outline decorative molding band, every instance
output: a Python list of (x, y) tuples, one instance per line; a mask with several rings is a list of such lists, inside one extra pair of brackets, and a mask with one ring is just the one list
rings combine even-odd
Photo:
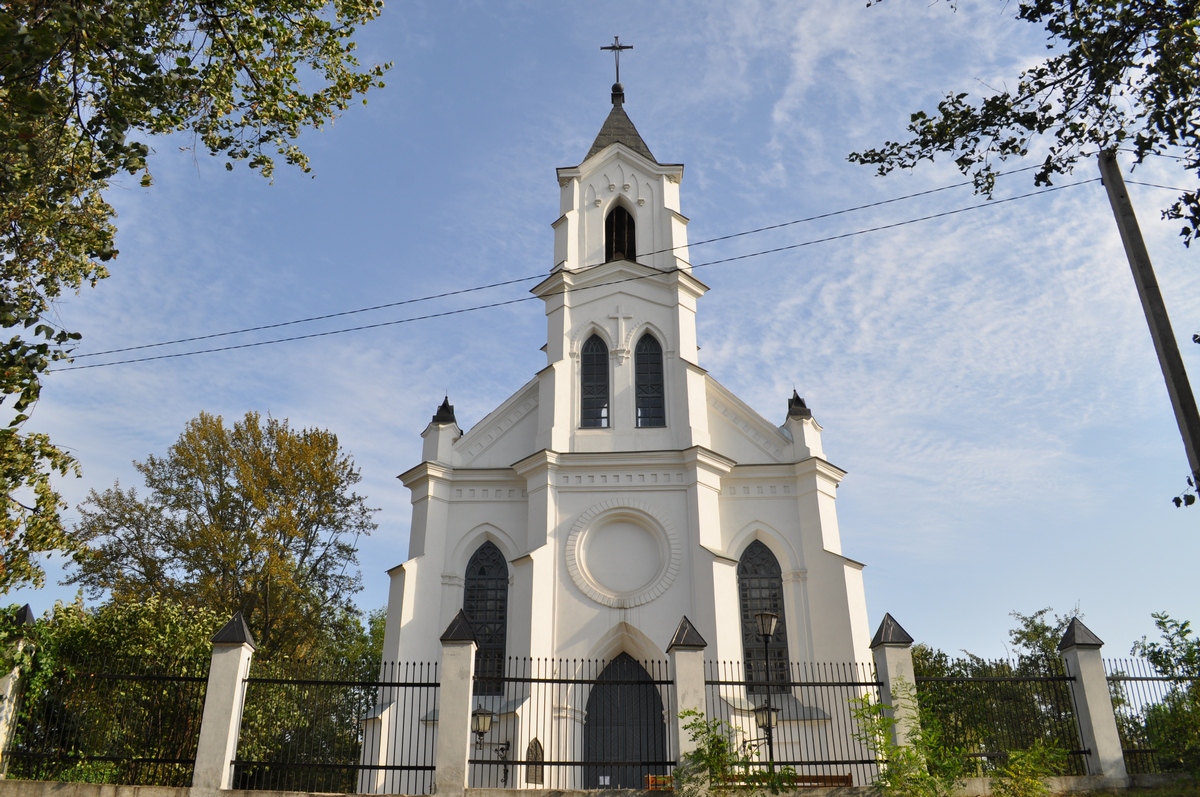
[(455, 500), (521, 500), (527, 497), (527, 489), (517, 488), (455, 488)]
[(754, 497), (760, 496), (767, 497), (781, 495), (794, 495), (793, 484), (787, 483), (781, 484), (745, 485), (731, 485), (723, 488), (723, 492), (725, 496)]
[(685, 484), (684, 472), (654, 472), (650, 473), (641, 472), (633, 473), (575, 474), (570, 475), (559, 473), (558, 484), (562, 486), (570, 486), (607, 487), (618, 484), (629, 485)]

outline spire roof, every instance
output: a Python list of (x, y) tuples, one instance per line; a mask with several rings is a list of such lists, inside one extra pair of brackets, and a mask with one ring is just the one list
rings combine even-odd
[(794, 388), (792, 397), (788, 399), (788, 417), (811, 418), (812, 415), (803, 398), (799, 396), (797, 391)]
[(657, 162), (623, 108), (624, 92), (622, 83), (615, 83), (612, 88), (612, 96), (613, 108), (605, 121), (584, 160), (589, 159), (613, 143), (621, 143), (652, 162)]
[(446, 396), (442, 404), (438, 407), (437, 411), (432, 417), (432, 423), (456, 423), (456, 420), (453, 405), (449, 405), (448, 396)]

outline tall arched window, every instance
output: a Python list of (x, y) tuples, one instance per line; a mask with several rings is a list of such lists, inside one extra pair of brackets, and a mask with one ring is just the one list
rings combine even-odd
[(507, 613), (508, 569), (502, 553), (491, 541), (482, 544), (472, 556), (466, 569), (463, 609), (476, 637), (477, 647), (475, 670), (475, 694), (503, 694), (503, 684), (501, 680), (504, 673)]
[[(749, 693), (763, 694), (767, 692), (767, 673), (766, 660), (770, 660), (770, 682), (781, 683), (788, 680), (788, 657), (781, 571), (778, 561), (769, 548), (757, 539), (747, 547), (738, 564), (738, 583), (741, 614), (745, 672)], [(775, 633), (771, 638), (764, 657), (763, 639), (758, 633), (755, 615), (760, 612), (774, 612), (779, 618)], [(781, 687), (770, 691), (782, 691)]]
[(605, 227), (605, 261), (622, 260), (636, 261), (636, 238), (635, 223), (631, 214), (622, 205), (616, 205), (606, 218)]
[(647, 332), (639, 341), (635, 349), (636, 426), (641, 427), (665, 427), (665, 402), (662, 349), (657, 339)]
[(597, 335), (591, 335), (584, 344), (581, 353), (581, 426), (585, 428), (607, 428), (609, 424), (609, 375), (608, 350), (603, 340)]

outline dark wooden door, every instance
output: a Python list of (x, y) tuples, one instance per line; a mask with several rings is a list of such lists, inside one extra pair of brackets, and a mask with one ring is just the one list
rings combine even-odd
[(629, 655), (622, 653), (602, 671), (591, 691), (586, 706), (584, 745), (584, 788), (616, 788), (645, 789), (646, 775), (670, 773), (664, 711), (658, 688), (645, 669)]

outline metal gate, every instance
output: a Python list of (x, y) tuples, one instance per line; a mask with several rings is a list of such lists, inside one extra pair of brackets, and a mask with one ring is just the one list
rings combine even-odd
[(601, 672), (591, 690), (587, 701), (584, 740), (585, 788), (612, 788), (643, 789), (649, 775), (667, 775), (674, 762), (669, 760), (666, 738), (665, 713), (658, 690), (647, 670), (627, 654), (622, 653)]
[(494, 689), (495, 677), (477, 677), (472, 720), (473, 737), (469, 779), (470, 787), (534, 787), (558, 790), (605, 788), (644, 788), (656, 782), (651, 776), (668, 777), (674, 768), (672, 723), (668, 723), (664, 707), (671, 705), (673, 686), (667, 661), (638, 662), (624, 653), (611, 661), (568, 659), (507, 659), (501, 690)]

